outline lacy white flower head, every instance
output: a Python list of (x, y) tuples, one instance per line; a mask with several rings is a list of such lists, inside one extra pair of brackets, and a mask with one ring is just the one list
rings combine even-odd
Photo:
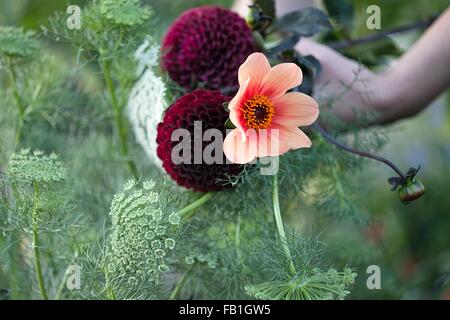
[(36, 150), (32, 152), (28, 149), (22, 149), (21, 151), (12, 155), (9, 162), (10, 172), (15, 179), (26, 182), (55, 182), (63, 180), (66, 175), (66, 169), (62, 162), (60, 161), (59, 156), (54, 153), (47, 155), (40, 150)]
[(141, 185), (132, 179), (125, 184), (122, 191), (115, 195), (112, 201), (110, 212), (112, 227), (112, 232), (110, 238), (110, 261), (108, 269), (109, 277), (127, 281), (127, 285), (134, 287), (139, 286), (142, 282), (157, 283), (161, 275), (169, 270), (167, 257), (175, 247), (176, 226), (181, 222), (178, 214), (165, 211), (164, 201), (165, 197), (155, 185), (155, 181), (145, 181)]
[(308, 274), (301, 274), (291, 279), (284, 281), (277, 280), (271, 281), (257, 285), (249, 285), (245, 286), (246, 293), (251, 297), (264, 300), (319, 300), (344, 299), (350, 293), (347, 287), (355, 282), (356, 274), (351, 269), (346, 267), (343, 271), (340, 272), (332, 268), (326, 271), (321, 271), (316, 267)]
[(161, 121), (164, 110), (168, 107), (165, 99), (166, 87), (161, 77), (157, 76), (152, 69), (157, 65), (158, 59), (159, 45), (152, 45), (150, 39), (146, 39), (142, 45), (136, 50), (135, 57), (138, 61), (137, 74), (142, 75), (132, 89), (128, 103), (128, 113), (137, 140), (144, 150), (150, 159), (157, 167), (162, 168), (161, 160), (156, 156), (157, 143), (156, 145), (157, 124)]
[(159, 56), (160, 46), (152, 44), (152, 39), (148, 36), (135, 52), (134, 57), (137, 60), (138, 64), (136, 71), (136, 76), (141, 76), (143, 72), (147, 69), (151, 69), (157, 65)]

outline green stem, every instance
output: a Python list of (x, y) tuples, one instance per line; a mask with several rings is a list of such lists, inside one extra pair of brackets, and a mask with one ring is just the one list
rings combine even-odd
[(22, 131), (24, 123), (24, 121), (22, 117), (21, 116), (18, 120), (18, 124), (17, 125), (14, 139), (15, 143), (15, 144), (19, 144), (22, 138)]
[(62, 279), (58, 287), (54, 300), (60, 300), (61, 297), (63, 293), (66, 286), (66, 283), (68, 278), (68, 274), (67, 270), (66, 270), (63, 275)]
[(178, 298), (182, 288), (186, 282), (189, 276), (190, 272), (190, 270), (188, 270), (182, 275), (176, 284), (173, 290), (170, 295), (169, 299), (172, 300), (174, 300)]
[(106, 291), (106, 295), (107, 299), (112, 300), (117, 300), (115, 293), (113, 289), (110, 284), (110, 274), (108, 271), (107, 267), (103, 268), (103, 270), (105, 277), (105, 285), (104, 287)]
[(14, 68), (10, 63), (8, 66), (8, 71), (12, 88), (13, 95), (15, 100), (19, 115), (18, 123), (16, 128), (15, 137), (15, 143), (17, 144), (20, 142), (21, 138), (21, 132), (22, 132), (25, 115), (25, 111), (26, 109), (22, 102), (17, 85), (17, 78), (16, 73)]
[(119, 104), (117, 98), (116, 93), (111, 74), (111, 60), (104, 60), (102, 63), (104, 77), (110, 97), (113, 110), (114, 122), (115, 124), (120, 151), (121, 156), (127, 159), (126, 161), (129, 168), (134, 177), (137, 179), (139, 178), (138, 170), (134, 162), (129, 158), (128, 141), (128, 135), (127, 128), (123, 119), (123, 114), (122, 109)]
[(35, 180), (34, 185), (34, 205), (32, 213), (33, 231), (33, 240), (32, 245), (34, 256), (35, 266), (35, 270), (37, 278), (38, 285), (43, 299), (48, 300), (48, 295), (45, 286), (42, 271), (41, 261), (40, 256), (38, 231), (38, 211), (36, 205), (39, 193), (39, 188), (37, 183)]
[(117, 300), (114, 290), (112, 288), (108, 287), (107, 290), (107, 295), (109, 300)]
[(213, 192), (207, 192), (199, 198), (187, 206), (177, 212), (181, 217), (183, 217), (188, 220), (191, 219), (195, 209), (200, 206), (204, 204), (206, 202), (213, 196)]
[(273, 175), (273, 189), (272, 194), (273, 206), (274, 214), (278, 232), (282, 246), (284, 252), (286, 257), (287, 261), (289, 261), (289, 270), (293, 276), (296, 275), (297, 272), (295, 268), (289, 248), (287, 243), (285, 231), (281, 215), (280, 204), (279, 206), (278, 185), (278, 179), (277, 175)]

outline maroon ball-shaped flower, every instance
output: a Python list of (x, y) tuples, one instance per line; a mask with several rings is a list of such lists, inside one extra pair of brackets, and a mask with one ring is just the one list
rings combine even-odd
[(186, 11), (171, 25), (163, 40), (162, 47), (163, 52), (162, 59), (163, 68), (167, 71), (171, 79), (187, 90), (194, 89), (199, 87), (233, 92), (233, 88), (237, 87), (237, 73), (239, 67), (251, 53), (258, 51), (250, 29), (244, 20), (237, 14), (227, 9), (216, 6), (203, 6)]
[[(221, 140), (216, 142), (221, 144), (226, 134), (225, 122), (229, 116), (222, 104), (230, 100), (219, 92), (199, 89), (180, 98), (167, 109), (162, 122), (158, 124), (157, 133), (157, 155), (162, 160), (164, 169), (179, 185), (198, 191), (215, 191), (231, 187), (226, 181), (231, 177), (236, 176), (242, 171), (243, 165), (227, 164), (221, 147), (220, 151), (221, 163), (213, 163), (204, 159), (203, 152), (207, 146), (211, 145), (212, 141), (203, 141), (203, 134), (209, 129), (219, 129), (221, 136)], [(189, 134), (189, 141), (185, 136), (172, 140), (172, 133), (178, 129), (186, 129)], [(189, 161), (181, 161), (172, 159), (172, 149), (178, 145), (176, 155), (186, 156)], [(201, 129), (202, 135), (194, 134), (194, 128)], [(187, 140), (190, 148), (185, 148)], [(187, 150), (185, 154), (178, 150)], [(196, 153), (199, 160), (196, 165)]]

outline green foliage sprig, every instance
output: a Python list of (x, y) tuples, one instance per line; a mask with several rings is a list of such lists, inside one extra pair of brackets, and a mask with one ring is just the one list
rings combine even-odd
[[(48, 47), (41, 41), (35, 33), (12, 27), (0, 27), (0, 73), (5, 75), (5, 90), (0, 91), (0, 107), (5, 111), (0, 116), (0, 122), (5, 128), (1, 143), (6, 147), (5, 154), (5, 162), (8, 155), (17, 145), (26, 144), (25, 140), (33, 130), (33, 126), (43, 122), (53, 128), (64, 126), (63, 118), (68, 117), (67, 110), (82, 104), (83, 100), (76, 90), (78, 79), (60, 59), (50, 54)], [(72, 120), (76, 121), (75, 115), (70, 115)], [(12, 134), (10, 135), (7, 129), (11, 129)]]
[(17, 66), (31, 61), (39, 46), (37, 41), (33, 32), (27, 32), (22, 29), (11, 27), (6, 27), (0, 26), (0, 70), (5, 70), (8, 75), (14, 100), (18, 113), (18, 122), (15, 137), (16, 143), (20, 141), (20, 135), (24, 120), (25, 120), (26, 105), (22, 100), (22, 94), (21, 89), (18, 83)]
[(152, 14), (152, 10), (148, 7), (141, 7), (138, 0), (126, 1), (128, 0), (104, 0), (101, 4), (101, 13), (108, 19), (119, 25), (130, 26), (138, 25), (142, 24), (150, 18)]
[(36, 38), (35, 39), (36, 34), (31, 31), (25, 31), (20, 28), (11, 27), (7, 26), (0, 26), (0, 63), (4, 68), (5, 65), (22, 63), (32, 58), (35, 53), (39, 48), (39, 44)]
[(131, 87), (136, 79), (135, 68), (134, 52), (148, 34), (151, 26), (153, 12), (149, 6), (142, 6), (138, 0), (102, 0), (93, 2), (83, 9), (83, 27), (79, 30), (69, 30), (65, 25), (65, 13), (56, 13), (54, 17), (49, 20), (49, 27), (43, 27), (44, 34), (52, 39), (70, 44), (77, 49), (77, 61), (83, 59), (85, 63), (95, 62), (101, 71), (106, 89), (105, 102), (109, 104), (119, 147), (119, 153), (135, 178), (139, 177), (138, 170), (135, 163), (131, 158), (129, 154), (128, 136), (129, 130), (124, 114), (126, 103)]
[[(64, 265), (68, 264), (73, 254), (71, 242), (76, 236), (80, 218), (71, 213), (72, 207), (68, 201), (64, 190), (59, 185), (66, 177), (66, 169), (56, 154), (47, 155), (40, 151), (32, 151), (25, 149), (12, 155), (9, 162), (9, 172), (6, 179), (2, 181), (2, 186), (11, 192), (9, 197), (4, 198), (1, 203), (2, 223), (1, 228), (3, 232), (10, 235), (12, 242), (11, 255), (16, 258), (11, 261), (11, 277), (23, 277), (28, 278), (34, 274), (36, 285), (42, 299), (47, 299), (57, 292), (56, 283), (61, 281), (60, 277), (64, 272)], [(23, 259), (35, 265), (30, 274), (13, 272), (15, 264), (20, 262), (15, 259)], [(55, 245), (57, 242), (62, 255), (58, 256), (49, 249)], [(20, 253), (19, 242), (27, 247), (27, 251)], [(50, 260), (48, 255), (54, 255)], [(24, 281), (24, 285), (30, 281)]]

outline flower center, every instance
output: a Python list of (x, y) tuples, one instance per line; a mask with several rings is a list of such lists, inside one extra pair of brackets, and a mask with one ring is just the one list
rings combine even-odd
[(272, 122), (272, 118), (275, 112), (272, 102), (267, 96), (256, 95), (247, 100), (242, 108), (244, 118), (246, 122), (248, 128), (254, 129), (256, 130), (269, 128)]

